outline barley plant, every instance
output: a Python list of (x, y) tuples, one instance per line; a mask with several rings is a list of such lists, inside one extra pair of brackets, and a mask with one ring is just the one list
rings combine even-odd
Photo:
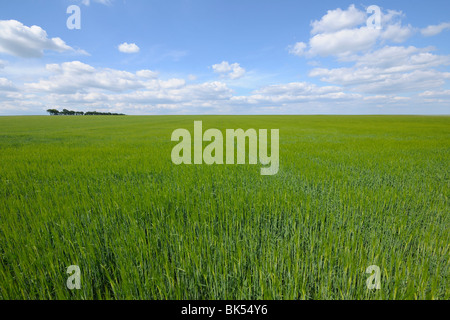
[[(0, 299), (393, 299), (450, 299), (450, 232), (449, 196), (450, 117), (390, 116), (184, 116), (0, 117)], [(175, 143), (171, 141), (171, 133), (178, 128), (192, 129), (195, 120), (203, 120), (203, 129), (280, 129), (280, 171), (274, 176), (261, 176), (259, 165), (173, 165), (170, 155)], [(380, 266), (382, 287), (378, 290), (368, 290), (366, 268), (372, 265)], [(78, 265), (81, 272), (81, 289), (67, 289), (67, 267)]]

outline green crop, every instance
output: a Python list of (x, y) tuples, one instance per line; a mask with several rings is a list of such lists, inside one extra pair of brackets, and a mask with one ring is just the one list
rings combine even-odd
[[(450, 117), (388, 116), (185, 116), (49, 117), (0, 117), (0, 299), (450, 299), (450, 221), (448, 197), (450, 188)], [(174, 165), (171, 160), (171, 133), (178, 128), (192, 129), (194, 120), (203, 120), (203, 128), (234, 129), (280, 129), (280, 168), (277, 175), (261, 177), (259, 165)], [(368, 290), (366, 268), (375, 264), (381, 268), (381, 290)], [(69, 265), (79, 265), (81, 272), (81, 290), (69, 290), (66, 286)]]

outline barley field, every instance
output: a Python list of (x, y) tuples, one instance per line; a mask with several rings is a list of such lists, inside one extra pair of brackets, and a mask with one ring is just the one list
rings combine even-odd
[[(450, 299), (450, 220), (449, 207), (450, 173), (450, 117), (386, 116), (42, 116), (38, 117), (0, 117), (0, 299), (286, 299)], [(192, 129), (195, 120), (203, 120), (203, 129), (280, 129), (280, 168), (277, 175), (261, 177), (259, 165), (174, 165), (171, 160), (171, 133), (178, 128)], [(81, 272), (81, 290), (67, 289), (67, 267), (78, 265)], [(370, 276), (365, 269), (372, 265), (380, 266), (380, 290), (369, 290), (365, 282)]]

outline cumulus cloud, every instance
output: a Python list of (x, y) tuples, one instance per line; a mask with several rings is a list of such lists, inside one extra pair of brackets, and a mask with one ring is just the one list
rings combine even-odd
[(303, 56), (306, 52), (307, 46), (307, 44), (303, 42), (297, 42), (297, 43), (291, 46), (289, 46), (289, 53), (292, 54), (299, 56)]
[(12, 81), (9, 80), (5, 78), (0, 78), (0, 91), (16, 91), (16, 88), (12, 82)]
[(414, 34), (414, 28), (410, 25), (406, 26), (402, 26), (399, 22), (395, 24), (387, 25), (381, 34), (381, 39), (391, 41), (395, 43), (400, 43), (404, 42)]
[(310, 47), (309, 54), (314, 55), (326, 56), (335, 55), (347, 55), (352, 53), (370, 49), (375, 44), (380, 33), (380, 30), (364, 27), (356, 29), (346, 29), (338, 31), (334, 33), (324, 33), (315, 35), (310, 41)]
[(419, 96), (427, 98), (441, 99), (443, 98), (450, 99), (450, 90), (442, 90), (440, 91), (426, 91), (420, 94)]
[[(147, 111), (172, 109), (195, 108), (219, 108), (220, 101), (229, 100), (232, 96), (232, 91), (224, 82), (214, 81), (195, 84), (186, 84), (186, 80), (177, 78), (163, 80), (158, 78), (158, 73), (150, 70), (141, 70), (134, 73), (121, 70), (105, 68), (97, 68), (78, 61), (73, 61), (59, 64), (47, 64), (46, 69), (50, 75), (35, 82), (28, 82), (23, 85), (22, 91), (27, 93), (41, 96), (40, 101), (44, 102), (46, 107), (58, 107), (75, 108), (82, 105), (87, 109), (118, 111), (143, 110)], [(0, 83), (1, 87), (11, 86), (11, 82), (1, 79)], [(5, 98), (0, 96), (0, 101)]]
[(158, 74), (150, 70), (140, 70), (135, 73), (107, 68), (97, 69), (79, 61), (73, 61), (60, 64), (49, 64), (45, 67), (52, 75), (47, 79), (42, 79), (38, 82), (28, 83), (25, 85), (29, 90), (50, 92), (57, 93), (65, 93), (88, 92), (94, 89), (104, 90), (114, 92), (123, 92), (129, 90), (133, 90), (145, 88)]
[(450, 22), (446, 22), (448, 23), (442, 23), (438, 25), (431, 25), (421, 30), (421, 34), (428, 37), (437, 35), (445, 30), (446, 30), (450, 29)]
[(313, 77), (319, 77), (322, 81), (343, 86), (358, 92), (371, 93), (375, 93), (396, 92), (394, 93), (421, 91), (424, 88), (433, 88), (442, 86), (449, 77), (450, 73), (435, 70), (434, 67), (450, 65), (450, 56), (442, 56), (431, 53), (431, 48), (420, 49), (412, 46), (408, 47), (395, 47), (387, 46), (383, 48), (366, 54), (361, 56), (354, 56), (355, 65), (351, 67), (327, 69), (328, 68), (315, 68), (308, 74)]
[(321, 87), (307, 82), (294, 82), (285, 84), (267, 86), (254, 91), (250, 96), (244, 99), (250, 103), (258, 103), (267, 102), (275, 104), (297, 103), (315, 101), (340, 100), (346, 100), (355, 98), (361, 96), (343, 92), (342, 88), (337, 86), (325, 86)]
[(129, 44), (125, 42), (125, 43), (120, 44), (118, 47), (119, 51), (125, 53), (138, 53), (140, 50), (140, 48), (134, 43)]
[(366, 12), (357, 8), (351, 4), (345, 11), (340, 8), (333, 10), (329, 10), (320, 20), (316, 20), (311, 23), (311, 37), (308, 43), (300, 42), (288, 47), (290, 53), (294, 55), (311, 57), (316, 56), (336, 56), (342, 59), (347, 56), (372, 49), (377, 43), (389, 41), (396, 43), (404, 42), (414, 34), (414, 28), (409, 25), (405, 26), (401, 24), (401, 20), (403, 13), (399, 11), (389, 10), (381, 13), (382, 29), (377, 29), (368, 27), (366, 22), (368, 17)]
[(141, 71), (137, 71), (136, 74), (139, 77), (153, 79), (157, 78), (158, 76), (158, 72), (153, 71), (149, 70), (139, 70)]
[(106, 68), (95, 68), (79, 61), (73, 61), (60, 64), (48, 64), (45, 69), (52, 74), (46, 79), (42, 79), (37, 82), (25, 83), (26, 88), (37, 92), (66, 93), (70, 94), (73, 93), (98, 92), (104, 91), (109, 92), (125, 92), (130, 90), (134, 90), (156, 88), (177, 88), (185, 84), (184, 79), (170, 79), (165, 81), (157, 79), (158, 73), (151, 70), (140, 70), (135, 73), (121, 70)]
[(214, 64), (212, 67), (215, 73), (221, 74), (223, 77), (227, 77), (231, 79), (238, 79), (242, 77), (245, 73), (245, 69), (241, 67), (238, 63), (229, 64), (229, 62), (225, 61), (224, 61), (219, 64)]
[[(289, 47), (289, 53), (310, 58), (319, 56), (326, 57), (335, 57), (337, 63), (345, 62), (347, 66), (330, 68), (322, 67), (315, 67), (309, 72), (309, 76), (318, 78), (322, 81), (341, 88), (341, 93), (350, 92), (360, 94), (381, 96), (385, 95), (408, 94), (435, 89), (443, 86), (448, 81), (450, 73), (443, 71), (443, 67), (450, 65), (450, 56), (433, 54), (433, 47), (423, 48), (398, 46), (391, 44), (403, 43), (417, 31), (413, 26), (402, 24), (402, 20), (405, 16), (401, 11), (385, 10), (381, 12), (382, 29), (370, 28), (366, 25), (367, 13), (352, 6), (345, 10), (340, 9), (330, 10), (322, 18), (311, 23), (311, 36), (308, 43), (304, 42), (299, 42)], [(447, 23), (436, 26), (431, 26), (421, 31), (424, 34), (430, 35), (438, 33), (447, 28)], [(389, 97), (388, 102), (405, 101), (405, 99), (394, 99)], [(375, 101), (380, 99), (370, 99), (366, 101)]]
[(361, 56), (356, 56), (352, 59), (357, 62), (355, 67), (372, 67), (385, 69), (387, 73), (397, 72), (401, 72), (440, 66), (441, 65), (449, 65), (450, 61), (450, 56), (436, 55), (432, 53), (434, 47), (418, 48), (414, 46), (405, 47), (401, 46), (386, 46), (381, 49), (369, 52)]
[[(357, 86), (372, 85), (370, 81), (358, 83), (352, 82), (348, 79), (341, 80), (342, 85), (329, 85), (321, 86), (306, 82), (294, 82), (260, 87), (246, 95), (238, 95), (223, 82), (213, 81), (191, 84), (180, 78), (159, 79), (156, 72), (149, 70), (142, 70), (134, 72), (96, 67), (77, 61), (46, 65), (47, 73), (41, 73), (41, 80), (18, 86), (6, 78), (0, 78), (0, 114), (11, 114), (15, 112), (31, 113), (42, 112), (50, 108), (63, 108), (87, 111), (92, 110), (108, 112), (120, 112), (130, 114), (191, 114), (214, 113), (218, 114), (285, 113), (307, 113), (311, 114), (326, 113), (371, 113), (375, 110), (385, 113), (410, 113), (411, 100), (418, 104), (437, 100), (436, 105), (442, 110), (450, 98), (446, 97), (445, 92), (433, 91), (413, 98), (401, 96), (392, 91), (380, 93), (370, 88), (366, 91), (375, 94), (370, 96), (354, 90)], [(439, 74), (428, 74), (418, 67), (410, 75), (415, 81), (410, 82), (400, 73), (396, 74), (398, 83), (430, 85), (425, 82)], [(427, 53), (416, 48), (404, 48), (409, 54), (414, 53), (418, 56), (415, 60), (417, 65), (436, 65), (440, 57), (421, 55)], [(372, 56), (365, 57), (364, 64), (374, 69), (383, 65), (378, 58), (396, 51), (386, 49), (386, 52), (378, 52)], [(396, 61), (404, 59), (399, 48)], [(354, 69), (343, 73), (350, 76)], [(383, 105), (388, 105), (390, 109), (382, 109)], [(338, 77), (332, 81), (340, 82)], [(434, 97), (443, 97), (438, 100)]]
[[(8, 94), (8, 104), (34, 99), (40, 101), (40, 108), (44, 110), (53, 107), (73, 109), (83, 105), (86, 110), (112, 111), (132, 113), (158, 113), (162, 112), (177, 113), (207, 112), (222, 113), (232, 113), (256, 110), (270, 110), (274, 112), (297, 108), (301, 106), (312, 112), (317, 104), (322, 102), (324, 107), (327, 102), (342, 102), (358, 99), (361, 95), (342, 91), (340, 86), (319, 86), (305, 82), (297, 82), (263, 87), (252, 92), (247, 96), (236, 95), (223, 81), (209, 81), (201, 83), (189, 84), (183, 79), (174, 78), (165, 80), (159, 79), (156, 72), (149, 70), (141, 70), (134, 73), (115, 69), (99, 68), (77, 61), (58, 64), (49, 64), (45, 67), (49, 75), (39, 81), (25, 83), (19, 95)], [(233, 68), (229, 68), (225, 66), (215, 68), (219, 71), (227, 73), (233, 72)], [(0, 81), (1, 86), (10, 88), (12, 83), (5, 79)]]
[(366, 21), (366, 14), (360, 10), (356, 9), (354, 5), (350, 5), (347, 10), (343, 10), (339, 8), (335, 10), (330, 10), (319, 20), (313, 21), (311, 24), (312, 28), (311, 32), (312, 34), (325, 33), (331, 33), (345, 29), (352, 28), (356, 26), (360, 25)]
[(171, 79), (166, 81), (159, 80), (155, 80), (143, 89), (126, 92), (113, 93), (103, 92), (79, 92), (71, 94), (52, 93), (46, 96), (47, 105), (73, 105), (77, 106), (82, 105), (88, 109), (105, 110), (121, 112), (147, 114), (162, 112), (188, 113), (203, 109), (210, 110), (214, 109), (219, 110), (225, 106), (224, 102), (228, 101), (232, 96), (232, 91), (224, 83), (218, 82), (208, 82), (192, 85), (186, 85), (185, 81), (181, 79)]
[(278, 114), (283, 113), (287, 114), (298, 113), (310, 114), (331, 113), (351, 113), (352, 106), (358, 104), (361, 109), (362, 95), (349, 92), (344, 92), (341, 87), (333, 86), (327, 86), (323, 87), (313, 84), (305, 82), (291, 82), (293, 83), (265, 86), (252, 92), (250, 95), (242, 96), (234, 96), (227, 102), (236, 110), (242, 110), (240, 113), (248, 114), (254, 112), (258, 113)]
[(28, 58), (34, 58), (43, 56), (44, 50), (50, 50), (59, 52), (70, 51), (74, 51), (74, 49), (69, 46), (61, 39), (57, 37), (55, 38), (48, 38), (46, 31), (40, 27), (34, 25), (30, 27), (25, 26), (21, 22), (14, 20), (0, 20), (0, 52), (19, 57)]

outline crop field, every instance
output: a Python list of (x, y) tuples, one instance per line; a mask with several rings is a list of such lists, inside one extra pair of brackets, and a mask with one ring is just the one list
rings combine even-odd
[[(0, 299), (330, 299), (450, 299), (450, 218), (449, 201), (450, 179), (450, 117), (390, 116), (39, 116), (35, 117), (0, 117)], [(259, 165), (176, 165), (171, 162), (172, 131), (183, 128), (193, 131), (194, 120), (202, 120), (204, 129), (280, 129), (280, 166), (277, 175), (261, 176)], [(67, 288), (67, 267), (78, 265), (81, 273), (81, 289), (72, 291)], [(365, 282), (371, 275), (365, 271), (371, 264), (380, 267), (380, 290), (369, 290)]]

